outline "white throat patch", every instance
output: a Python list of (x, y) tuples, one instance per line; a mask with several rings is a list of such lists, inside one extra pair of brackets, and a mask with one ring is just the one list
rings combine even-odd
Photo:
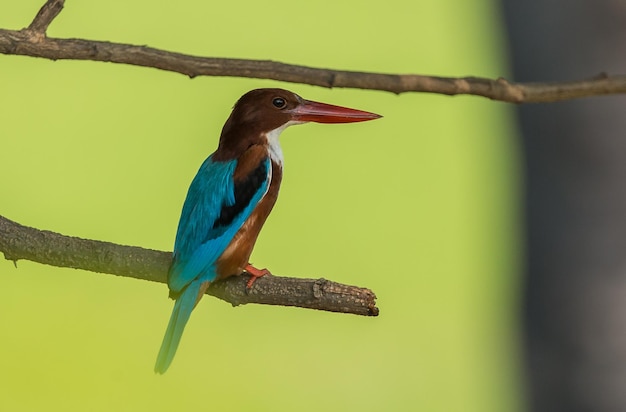
[(284, 159), (282, 150), (280, 145), (279, 138), (280, 134), (288, 127), (292, 125), (301, 124), (306, 122), (294, 121), (289, 121), (283, 125), (267, 133), (266, 136), (269, 145), (270, 157), (272, 160), (282, 166)]

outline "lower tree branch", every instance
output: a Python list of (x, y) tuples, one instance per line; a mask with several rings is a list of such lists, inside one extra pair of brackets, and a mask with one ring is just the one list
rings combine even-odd
[[(0, 216), (0, 252), (3, 252), (6, 259), (14, 261), (24, 259), (55, 266), (82, 269), (95, 272), (112, 274), (157, 282), (166, 283), (168, 269), (171, 263), (171, 253), (67, 236), (52, 232), (24, 226)], [(375, 303), (376, 297), (372, 290), (337, 283), (323, 279), (300, 279), (267, 275), (257, 279), (252, 288), (248, 290), (245, 285), (250, 276), (246, 274), (217, 282), (208, 289), (207, 293), (230, 303), (234, 306), (250, 303), (291, 306), (377, 317), (379, 311)]]

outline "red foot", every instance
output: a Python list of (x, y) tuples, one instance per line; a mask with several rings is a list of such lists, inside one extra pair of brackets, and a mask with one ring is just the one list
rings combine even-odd
[(249, 263), (244, 269), (247, 273), (251, 275), (251, 277), (248, 281), (246, 285), (249, 290), (257, 279), (258, 278), (268, 274), (272, 275), (271, 274), (269, 270), (264, 268), (265, 269), (258, 269), (253, 266)]

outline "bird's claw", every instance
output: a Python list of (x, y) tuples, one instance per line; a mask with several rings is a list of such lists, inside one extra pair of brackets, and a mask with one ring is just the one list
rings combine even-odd
[(250, 279), (247, 281), (246, 286), (247, 290), (250, 290), (257, 279), (265, 275), (271, 274), (269, 270), (265, 268), (261, 269), (256, 268), (250, 264), (248, 264), (244, 269), (247, 273), (251, 275)]

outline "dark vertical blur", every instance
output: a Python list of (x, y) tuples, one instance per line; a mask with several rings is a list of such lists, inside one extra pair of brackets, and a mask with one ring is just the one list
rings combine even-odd
[[(626, 411), (626, 97), (599, 97), (560, 103), (519, 106), (518, 111), (525, 153), (527, 241), (528, 260), (525, 305), (526, 362), (529, 380), (529, 403), (531, 410), (543, 412), (578, 411)], [(603, 72), (626, 74), (626, 0), (502, 0), (509, 38), (514, 80), (523, 82), (584, 79)]]

